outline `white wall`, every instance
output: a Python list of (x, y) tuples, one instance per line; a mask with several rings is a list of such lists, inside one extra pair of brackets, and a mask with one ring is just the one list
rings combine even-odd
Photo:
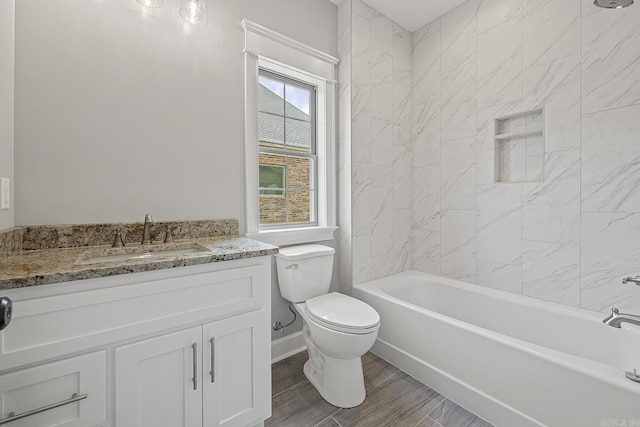
[(15, 160), (16, 180), (16, 221), (17, 225), (140, 221), (148, 211), (157, 219), (239, 218), (244, 231), (243, 112), (243, 33), (239, 22), (246, 18), (333, 55), (337, 55), (337, 7), (325, 0), (208, 0), (208, 22), (194, 28), (178, 17), (179, 0), (167, 0), (161, 9), (147, 9), (134, 0), (93, 1), (79, 0), (32, 0), (18, 3), (16, 13), (16, 126)]
[[(174, 219), (239, 218), (244, 231), (244, 116), (243, 33), (240, 23), (244, 17), (332, 55), (337, 56), (337, 7), (326, 0), (208, 0), (208, 23), (193, 28), (178, 18), (178, 0), (167, 0), (161, 9), (148, 9), (133, 0), (88, 1), (84, 0), (32, 0), (18, 2), (16, 14), (16, 221), (17, 225), (141, 221), (147, 211), (157, 220)], [(285, 322), (290, 317), (286, 302), (280, 297), (275, 269), (272, 284), (272, 319)], [(273, 337), (285, 336), (301, 328), (299, 323)], [(336, 272), (331, 289), (338, 289)]]
[[(597, 9), (591, 0), (500, 0), (484, 1), (470, 0), (413, 34), (412, 74), (413, 142), (413, 198), (412, 263), (414, 268), (538, 298), (597, 311), (607, 311), (612, 307), (640, 308), (640, 287), (620, 284), (621, 276), (640, 272), (640, 74), (640, 5), (620, 10)], [(541, 107), (546, 108), (545, 179), (541, 182), (494, 184), (494, 118)]]
[[(14, 16), (15, 0), (0, 0), (0, 177), (10, 178), (13, 188), (14, 166), (14, 93)], [(0, 210), (0, 230), (12, 227), (14, 223), (14, 203), (11, 199), (11, 208), (7, 210)]]

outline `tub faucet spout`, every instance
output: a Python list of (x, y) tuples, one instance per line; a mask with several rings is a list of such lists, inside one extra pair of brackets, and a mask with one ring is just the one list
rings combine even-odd
[(640, 316), (629, 314), (619, 313), (619, 309), (613, 307), (611, 315), (601, 321), (605, 324), (616, 328), (621, 328), (621, 323), (630, 323), (635, 325), (640, 326)]
[(152, 218), (150, 214), (146, 214), (145, 218), (143, 236), (142, 245), (151, 245), (150, 227), (155, 224), (154, 223)]

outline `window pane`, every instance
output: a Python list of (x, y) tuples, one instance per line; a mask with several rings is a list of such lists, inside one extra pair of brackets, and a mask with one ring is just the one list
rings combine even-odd
[(288, 156), (288, 187), (294, 189), (311, 190), (313, 171), (313, 167), (311, 159), (292, 156)]
[(260, 195), (259, 199), (260, 209), (260, 224), (266, 225), (267, 224), (272, 224), (287, 223), (287, 216), (286, 212), (287, 208), (287, 198), (283, 196), (281, 197), (277, 197), (264, 195)]
[(300, 120), (306, 121), (310, 121), (310, 112), (311, 94), (309, 89), (305, 89), (290, 85), (286, 85), (285, 92), (285, 100), (287, 101), (285, 105), (286, 111), (286, 116)]
[(267, 165), (259, 164), (259, 178), (260, 194), (265, 195), (280, 196), (284, 197), (285, 179), (285, 166)]
[(287, 220), (287, 204), (285, 187), (286, 183), (285, 179), (286, 175), (286, 156), (261, 153), (259, 155), (259, 184), (260, 224), (266, 224), (285, 223)]
[(311, 152), (312, 130), (311, 123), (294, 119), (286, 118), (286, 137), (287, 149), (306, 152)]
[(284, 119), (283, 117), (261, 112), (258, 112), (258, 127), (259, 145), (263, 146), (278, 147), (282, 148), (284, 145)]
[(291, 190), (287, 192), (289, 201), (288, 205), (289, 215), (289, 222), (310, 222), (311, 220), (312, 193), (309, 191), (303, 191)]
[(280, 115), (284, 115), (284, 83), (274, 80), (260, 74), (259, 79), (258, 97), (259, 103), (259, 111)]

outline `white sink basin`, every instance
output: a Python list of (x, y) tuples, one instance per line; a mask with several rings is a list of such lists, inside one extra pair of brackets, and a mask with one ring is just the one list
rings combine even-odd
[(193, 243), (186, 244), (170, 244), (150, 246), (129, 247), (113, 249), (94, 250), (85, 252), (75, 263), (84, 265), (89, 264), (124, 262), (134, 260), (155, 260), (165, 258), (174, 258), (209, 251), (205, 246)]

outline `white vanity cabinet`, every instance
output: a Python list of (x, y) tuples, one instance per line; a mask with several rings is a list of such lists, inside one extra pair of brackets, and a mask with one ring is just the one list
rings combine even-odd
[[(201, 326), (146, 340), (115, 349), (115, 413), (117, 426), (143, 427), (148, 426), (169, 426), (202, 427), (202, 394), (197, 385), (202, 382), (200, 376), (201, 357), (199, 348), (192, 348), (192, 344), (197, 346), (201, 341)], [(192, 379), (198, 381), (192, 385)]]
[(216, 426), (245, 426), (253, 424), (269, 411), (270, 400), (263, 395), (265, 387), (269, 385), (269, 349), (261, 335), (264, 312), (252, 312), (224, 320), (127, 345), (115, 349), (116, 385), (116, 425), (132, 427), (161, 426), (209, 427)]
[(270, 345), (270, 296), (271, 256), (214, 263), (4, 291), (13, 301), (13, 320), (0, 334), (0, 386), (2, 418), (73, 399), (77, 400), (23, 419), (9, 422), (7, 426), (123, 427), (190, 426), (254, 426), (269, 417), (271, 408)]
[[(98, 352), (26, 369), (0, 376), (2, 416), (0, 423), (14, 427), (42, 427), (49, 426), (80, 427), (93, 426), (105, 420), (106, 364), (106, 355), (104, 351)], [(37, 408), (50, 408), (39, 413), (30, 413)]]
[[(203, 404), (204, 426), (219, 426), (230, 427), (251, 425), (259, 414), (271, 413), (271, 353), (270, 341), (263, 338), (264, 313), (251, 313), (209, 324), (203, 326)], [(268, 397), (263, 395), (268, 387)]]

